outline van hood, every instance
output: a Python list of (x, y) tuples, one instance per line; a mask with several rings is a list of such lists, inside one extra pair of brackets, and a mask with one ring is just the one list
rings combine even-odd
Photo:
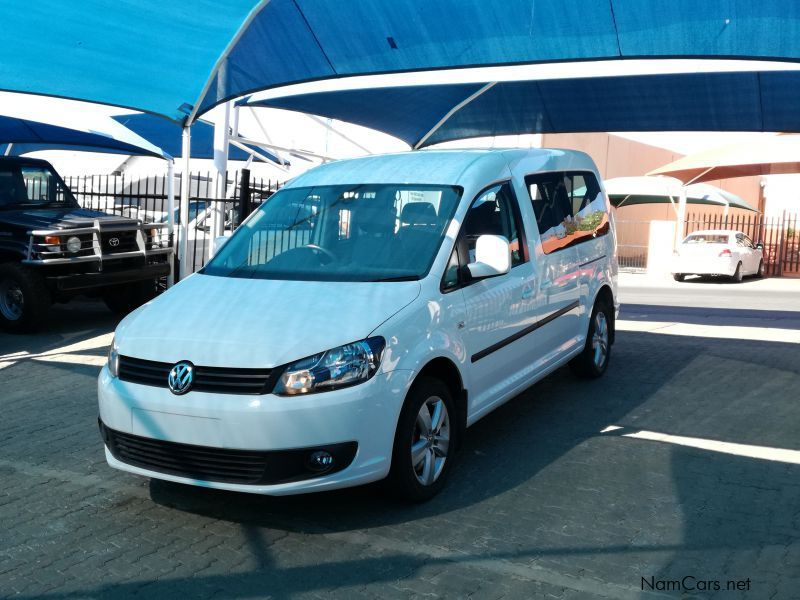
[(366, 338), (376, 327), (415, 300), (420, 292), (420, 282), (318, 282), (233, 278), (194, 274), (122, 320), (116, 331), (116, 341), (120, 355), (165, 362), (190, 361), (196, 365), (249, 368), (269, 368), (288, 363), (340, 345)]

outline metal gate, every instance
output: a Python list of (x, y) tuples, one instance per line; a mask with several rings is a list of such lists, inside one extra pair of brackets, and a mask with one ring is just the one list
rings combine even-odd
[[(64, 177), (65, 181), (82, 207), (139, 219), (145, 222), (167, 222), (167, 175), (145, 176), (134, 179), (121, 175), (95, 175)], [(216, 202), (223, 202), (214, 198), (216, 191), (215, 175), (211, 172), (202, 173), (194, 172), (189, 174), (189, 229), (187, 233), (187, 267), (189, 272), (197, 271), (204, 265), (211, 241), (210, 232), (210, 217)], [(255, 208), (281, 185), (277, 181), (250, 177), (242, 172), (230, 172), (226, 181), (230, 196), (226, 199), (226, 229), (233, 230), (239, 223), (243, 187), (247, 187), (250, 207)], [(183, 180), (182, 174), (175, 174), (175, 222), (180, 224), (180, 192)]]
[(650, 225), (650, 221), (637, 221), (615, 220), (617, 241), (617, 253), (620, 270), (639, 272), (645, 271), (647, 267)]

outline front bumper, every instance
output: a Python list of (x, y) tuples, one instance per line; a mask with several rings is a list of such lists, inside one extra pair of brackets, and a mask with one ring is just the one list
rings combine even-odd
[(275, 495), (327, 490), (357, 485), (384, 478), (389, 470), (397, 418), (412, 378), (412, 371), (398, 371), (378, 374), (363, 384), (334, 391), (285, 398), (269, 394), (254, 396), (209, 393), (193, 391), (181, 396), (174, 395), (168, 389), (131, 383), (112, 378), (104, 366), (98, 381), (100, 420), (104, 426), (114, 431), (141, 439), (219, 450), (219, 455), (213, 458), (215, 465), (224, 467), (224, 452), (235, 451), (289, 456), (297, 450), (304, 459), (318, 449), (326, 450), (341, 444), (357, 444), (355, 455), (344, 469), (317, 475), (288, 476), (276, 484), (274, 474), (266, 473), (261, 483), (241, 483), (223, 480), (224, 476), (203, 479), (174, 469), (144, 467), (140, 461), (126, 461), (119, 452), (112, 452), (106, 444), (106, 457), (110, 466), (141, 475), (211, 488)]
[(58, 291), (68, 291), (89, 289), (146, 280), (152, 280), (169, 275), (171, 266), (165, 262), (145, 265), (136, 268), (122, 270), (72, 274), (49, 276), (45, 276), (46, 282)]

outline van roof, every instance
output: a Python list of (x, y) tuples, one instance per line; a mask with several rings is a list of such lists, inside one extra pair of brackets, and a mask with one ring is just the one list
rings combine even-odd
[(392, 183), (462, 185), (473, 179), (476, 173), (485, 181), (499, 178), (515, 164), (526, 159), (532, 159), (541, 166), (535, 170), (552, 170), (562, 168), (578, 168), (594, 170), (594, 164), (589, 156), (579, 151), (556, 149), (513, 149), (423, 150), (369, 156), (326, 163), (299, 176), (291, 182), (290, 187), (306, 187), (314, 185), (354, 184), (365, 183)]

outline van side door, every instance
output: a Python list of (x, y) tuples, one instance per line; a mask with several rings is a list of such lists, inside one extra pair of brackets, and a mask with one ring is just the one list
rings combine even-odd
[[(454, 249), (451, 264), (459, 263), (458, 285), (462, 291), (465, 309), (465, 321), (462, 335), (470, 364), (470, 417), (486, 411), (506, 393), (521, 385), (526, 378), (526, 368), (532, 363), (529, 351), (530, 339), (524, 331), (536, 322), (535, 268), (529, 258), (528, 248), (516, 197), (509, 181), (494, 185), (477, 195), (466, 215)], [(485, 234), (501, 235), (510, 242), (511, 270), (505, 274), (476, 280), (471, 278), (465, 265), (475, 260), (475, 247), (478, 237)], [(443, 284), (453, 285), (452, 269), (447, 269), (451, 276)]]
[(560, 349), (551, 356), (555, 360), (584, 342), (587, 327), (590, 278), (583, 276), (602, 261), (605, 244), (595, 242), (599, 232), (608, 231), (609, 226), (605, 200), (596, 177), (590, 172), (559, 171), (527, 175), (525, 181), (532, 204), (539, 235), (539, 242), (534, 249), (536, 260), (540, 263), (543, 274), (539, 283), (540, 321), (546, 324), (548, 346)]

